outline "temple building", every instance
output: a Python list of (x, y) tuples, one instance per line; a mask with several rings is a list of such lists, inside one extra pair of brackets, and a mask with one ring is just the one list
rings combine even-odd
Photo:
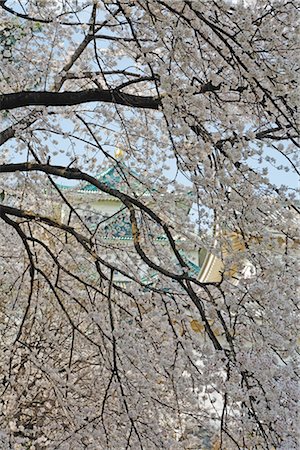
[[(58, 185), (67, 197), (72, 198), (72, 203), (91, 231), (100, 234), (103, 241), (113, 249), (117, 249), (119, 253), (122, 248), (126, 251), (133, 248), (133, 242), (132, 227), (130, 222), (128, 210), (118, 198), (101, 191), (91, 184), (86, 183), (75, 187), (70, 187), (63, 185)], [(130, 169), (121, 161), (116, 160), (115, 164), (95, 176), (96, 179), (110, 188), (120, 191), (138, 199), (151, 208), (151, 203), (154, 204), (153, 196), (155, 193), (155, 200), (157, 204), (157, 191), (155, 186), (150, 188), (147, 184), (142, 182), (143, 178)], [(203, 283), (219, 281), (221, 277), (222, 265), (220, 260), (203, 249), (188, 248), (188, 242), (184, 241), (184, 250), (180, 248), (181, 240), (180, 236), (174, 236), (181, 255), (188, 267), (191, 275)], [(173, 214), (184, 214), (187, 219), (192, 205), (192, 196), (188, 191), (184, 194), (179, 195), (173, 192)], [(157, 224), (153, 224), (147, 228), (147, 238), (152, 240), (155, 246), (165, 247), (169, 245), (166, 236), (162, 233)], [(69, 209), (65, 206), (62, 211), (62, 222), (68, 221)], [(114, 278), (121, 283), (130, 282), (123, 276), (117, 273)], [(153, 281), (157, 275), (154, 270), (150, 276)], [(160, 216), (167, 213), (162, 209)], [(145, 278), (143, 282), (151, 282)], [(161, 198), (163, 206), (163, 192)], [(143, 280), (142, 269), (140, 275)]]

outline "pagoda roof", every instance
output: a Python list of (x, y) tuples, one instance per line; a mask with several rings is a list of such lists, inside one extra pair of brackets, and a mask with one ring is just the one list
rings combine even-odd
[[(128, 168), (123, 162), (118, 162), (102, 172), (95, 175), (96, 179), (110, 188), (117, 189), (121, 192), (125, 193), (134, 191), (139, 194), (148, 194), (156, 189), (149, 189), (146, 184), (141, 181), (142, 177), (133, 170)], [(71, 190), (80, 193), (102, 193), (97, 187), (90, 183), (86, 183), (78, 186), (69, 186), (58, 184), (57, 185), (60, 189), (67, 190)], [(103, 194), (106, 196), (108, 194)]]

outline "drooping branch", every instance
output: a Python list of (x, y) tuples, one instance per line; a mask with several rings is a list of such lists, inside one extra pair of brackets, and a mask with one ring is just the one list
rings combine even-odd
[(32, 91), (26, 92), (26, 91), (15, 93), (4, 94), (0, 96), (0, 110), (9, 110), (21, 107), (42, 105), (43, 106), (67, 106), (85, 103), (98, 102), (117, 104), (131, 107), (157, 110), (161, 104), (161, 100), (157, 97), (147, 96), (141, 96), (124, 93), (117, 90), (106, 90), (93, 89), (89, 90), (77, 91), (53, 92), (44, 91), (36, 92)]
[(167, 237), (173, 251), (178, 261), (183, 268), (185, 264), (177, 248), (174, 240), (168, 226), (163, 221), (152, 209), (137, 199), (116, 189), (109, 187), (109, 186), (77, 168), (49, 165), (51, 164), (32, 163), (22, 162), (24, 163), (8, 164), (3, 164), (0, 168), (0, 173), (12, 173), (20, 171), (28, 172), (37, 171), (56, 176), (68, 179), (83, 181), (87, 182), (93, 185), (103, 192), (117, 198), (129, 209), (133, 205), (142, 210), (158, 224), (162, 227)]
[[(186, 264), (179, 251), (173, 236), (167, 224), (149, 207), (139, 200), (114, 188), (109, 187), (109, 186), (77, 168), (49, 165), (51, 164), (32, 163), (22, 162), (24, 163), (8, 164), (4, 164), (0, 166), (0, 173), (14, 173), (19, 171), (28, 172), (37, 171), (56, 176), (68, 179), (83, 181), (87, 182), (93, 185), (103, 192), (119, 199), (129, 211), (132, 211), (133, 206), (134, 206), (143, 211), (162, 228), (167, 238), (174, 255), (183, 271), (183, 273), (179, 274), (172, 273), (156, 265), (154, 268), (167, 277), (177, 280), (187, 280), (192, 282), (199, 287), (203, 287), (204, 284), (219, 284), (217, 283), (203, 283), (192, 277), (190, 277), (186, 271)], [(138, 252), (142, 259), (148, 264), (148, 259), (143, 257), (143, 252)], [(2, 208), (7, 208), (9, 207), (0, 206), (0, 212)], [(50, 220), (45, 218), (46, 222)], [(62, 228), (60, 224), (58, 228)]]

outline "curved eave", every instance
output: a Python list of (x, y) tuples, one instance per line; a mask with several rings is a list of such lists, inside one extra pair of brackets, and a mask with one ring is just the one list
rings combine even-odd
[(63, 186), (58, 186), (59, 189), (68, 193), (71, 195), (78, 197), (82, 197), (87, 195), (90, 196), (95, 196), (97, 200), (102, 200), (116, 202), (120, 203), (122, 201), (118, 198), (102, 192), (98, 190), (96, 191), (88, 190), (84, 190), (76, 189), (75, 191), (73, 187)]
[(209, 283), (220, 282), (222, 278), (221, 279), (221, 274), (223, 270), (223, 264), (221, 260), (214, 255), (210, 253), (208, 253), (205, 258), (199, 274), (198, 279), (201, 283)]
[[(123, 236), (113, 237), (105, 237), (105, 236), (101, 238), (106, 242), (115, 242), (113, 243), (120, 242), (132, 243), (133, 242), (133, 238), (132, 236), (128, 237), (129, 236), (121, 237)], [(158, 238), (154, 240), (157, 244), (158, 242), (163, 244), (167, 243), (167, 239), (162, 238)]]

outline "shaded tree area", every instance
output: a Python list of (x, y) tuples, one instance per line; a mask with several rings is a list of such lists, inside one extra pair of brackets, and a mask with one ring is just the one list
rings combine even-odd
[[(254, 2), (142, 0), (55, 1), (31, 0), (26, 2), (0, 1), (0, 107), (1, 113), (0, 150), (0, 300), (0, 379), (1, 383), (0, 434), (4, 448), (61, 449), (297, 449), (298, 352), (297, 347), (297, 216), (299, 212), (293, 181), (298, 172), (297, 83), (299, 44), (297, 2), (258, 1)], [(189, 261), (188, 254), (200, 252), (220, 260), (222, 269), (215, 280), (204, 279)], [(100, 195), (106, 202), (119, 201), (120, 211), (96, 216), (93, 207)], [(106, 230), (117, 222), (126, 239), (117, 239)], [(99, 176), (112, 166), (117, 173), (117, 180)], [(282, 184), (289, 174), (290, 186)]]

